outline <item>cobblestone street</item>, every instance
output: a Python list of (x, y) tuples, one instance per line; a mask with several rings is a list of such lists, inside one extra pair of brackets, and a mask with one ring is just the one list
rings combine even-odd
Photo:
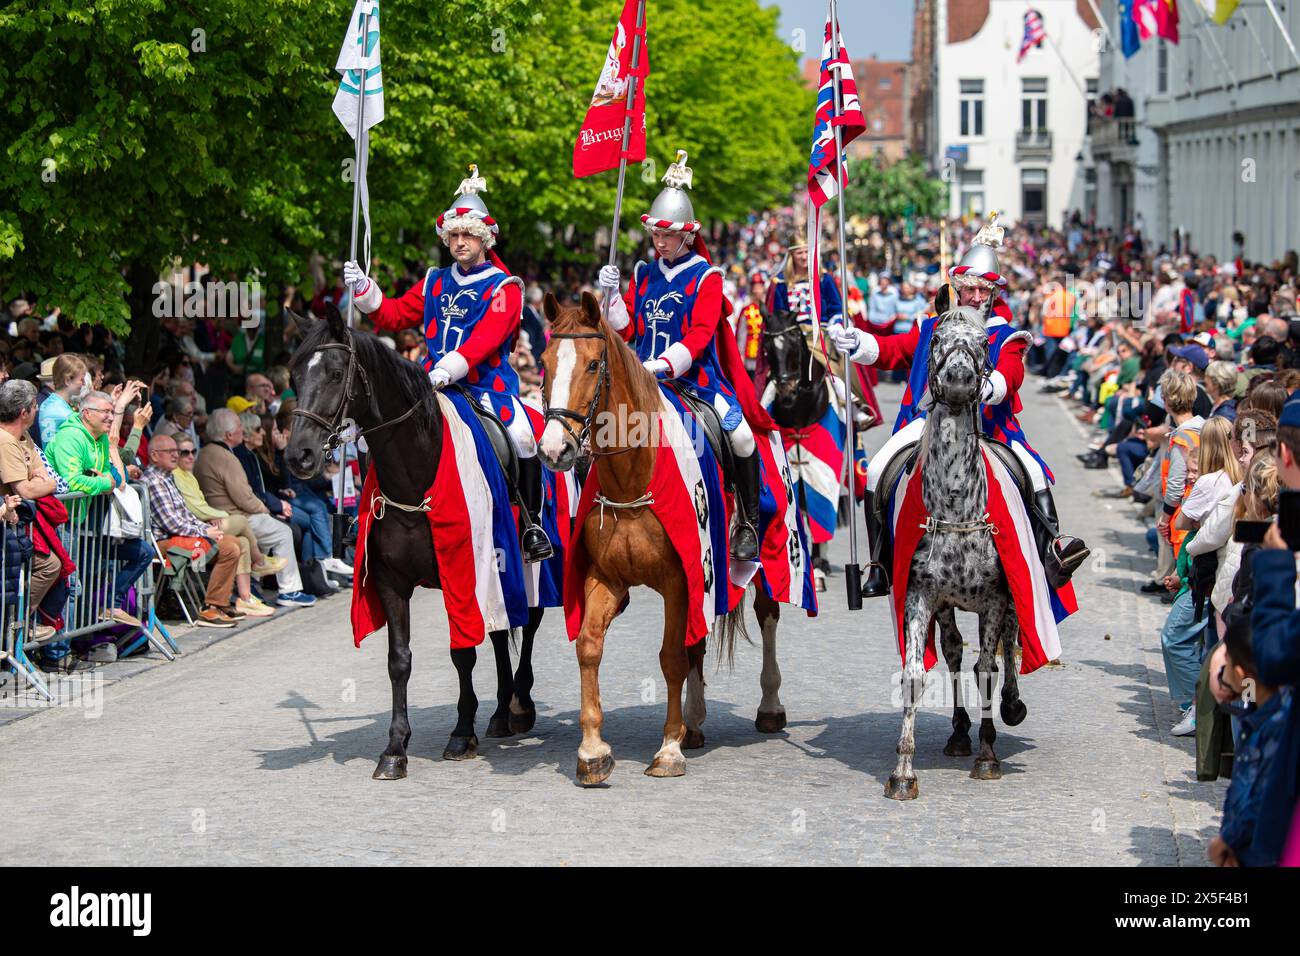
[[(455, 686), (440, 595), (422, 591), (416, 604), (409, 778), (390, 784), (369, 777), (385, 744), (390, 704), (383, 633), (353, 649), (343, 596), (277, 619), (105, 688), (101, 714), (75, 707), (41, 712), (0, 726), (0, 798), (18, 818), (40, 823), (0, 834), (0, 859), (9, 864), (599, 864), (1202, 864), (1225, 785), (1195, 782), (1192, 739), (1167, 735), (1176, 717), (1166, 692), (1158, 634), (1165, 607), (1137, 590), (1151, 564), (1131, 505), (1093, 496), (1116, 480), (1112, 473), (1081, 470), (1073, 455), (1085, 447), (1071, 414), (1026, 382), (1024, 429), (1057, 474), (1057, 501), (1065, 529), (1086, 538), (1095, 555), (1075, 578), (1081, 611), (1062, 626), (1063, 660), (1026, 678), (1021, 686), (1029, 717), (1017, 728), (997, 727), (1003, 780), (983, 783), (968, 777), (972, 758), (942, 756), (951, 716), (945, 704), (921, 710), (917, 723), (919, 800), (898, 804), (883, 797), (902, 717), (894, 697), (899, 663), (882, 601), (848, 612), (839, 567), (848, 555), (846, 532), (833, 543), (835, 569), (816, 621), (785, 613), (779, 643), (788, 731), (765, 738), (752, 727), (759, 696), (760, 648), (741, 645), (733, 674), (707, 665), (706, 749), (690, 752), (686, 777), (654, 780), (641, 774), (660, 742), (665, 694), (657, 658), (661, 614), (657, 597), (642, 590), (612, 628), (601, 673), (607, 738), (618, 763), (607, 789), (583, 790), (576, 785), (578, 670), (557, 610), (543, 623), (536, 649), (538, 723), (526, 737), (496, 742), (483, 736), (495, 691), (491, 655), (485, 644), (478, 667), (480, 757), (462, 764), (439, 759), (454, 720)], [(961, 614), (968, 668), (973, 665), (974, 619)], [(891, 422), (902, 386), (881, 387)], [(941, 661), (930, 680), (946, 683)], [(877, 448), (890, 429), (870, 433)]]

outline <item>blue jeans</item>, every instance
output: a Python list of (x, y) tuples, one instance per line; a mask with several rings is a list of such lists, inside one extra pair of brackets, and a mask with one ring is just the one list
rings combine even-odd
[(1202, 662), (1203, 634), (1208, 619), (1203, 616), (1199, 622), (1193, 622), (1194, 610), (1191, 589), (1185, 589), (1174, 601), (1162, 630), (1161, 641), (1170, 697), (1181, 710), (1185, 710), (1192, 704)]
[(1120, 464), (1125, 487), (1132, 487), (1136, 468), (1146, 459), (1148, 451), (1145, 441), (1131, 436), (1116, 445), (1116, 456)]
[(328, 506), (316, 493), (299, 487), (294, 498), (290, 501), (293, 511), (291, 522), (302, 531), (302, 547), (299, 557), (302, 562), (321, 560), (332, 556), (332, 532)]
[(143, 574), (154, 558), (153, 549), (140, 538), (123, 540), (113, 547), (113, 557), (121, 563), (114, 579), (114, 591), (118, 608), (124, 608), (127, 601), (127, 592)]

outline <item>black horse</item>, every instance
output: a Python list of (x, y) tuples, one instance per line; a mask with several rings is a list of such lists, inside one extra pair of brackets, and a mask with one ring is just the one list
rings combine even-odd
[[(388, 667), (392, 690), (392, 714), (388, 744), (373, 775), (376, 780), (405, 778), (410, 727), (407, 712), (407, 684), (411, 667), (409, 602), (417, 585), (440, 586), (429, 521), (424, 511), (403, 508), (420, 504), (433, 484), (441, 449), (443, 417), (424, 370), (367, 333), (348, 329), (337, 309), (331, 304), (326, 319), (315, 321), (292, 316), (307, 334), (290, 361), (299, 417), (286, 450), (286, 461), (293, 474), (304, 479), (317, 475), (347, 422), (355, 422), (365, 437), (380, 490), (388, 503), (381, 520), (374, 521), (366, 545), (366, 569), (357, 569), (374, 581), (388, 621)], [(530, 695), (533, 683), (530, 652), (543, 612), (534, 608), (522, 636), (518, 670), (511, 674), (508, 630), (489, 632), (497, 666), (497, 707), (488, 724), (486, 736), (495, 739), (528, 731), (535, 723), (536, 709)], [(478, 743), (473, 722), (478, 704), (472, 681), (477, 648), (450, 650), (459, 680), (458, 719), (442, 757), (459, 761), (476, 756)]]
[[(826, 413), (830, 399), (827, 377), (827, 366), (814, 355), (796, 314), (787, 310), (778, 310), (765, 321), (763, 330), (765, 358), (769, 371), (769, 382), (774, 390), (770, 414), (779, 427), (797, 433), (818, 423)], [(814, 544), (813, 549), (813, 564), (824, 573), (829, 572), (829, 561), (823, 556), (823, 544)], [(796, 467), (795, 476), (801, 507), (806, 507), (804, 486)]]

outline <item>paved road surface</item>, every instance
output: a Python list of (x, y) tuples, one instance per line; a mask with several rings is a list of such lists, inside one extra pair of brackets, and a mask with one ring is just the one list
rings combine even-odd
[[(1115, 478), (1076, 467), (1082, 435), (1061, 403), (1032, 394), (1023, 418), (1028, 433), (1056, 469), (1063, 522), (1095, 547), (1096, 559), (1076, 577), (1082, 611), (1063, 626), (1063, 665), (1043, 669), (1021, 682), (1030, 716), (1015, 730), (998, 727), (1004, 779), (981, 783), (968, 778), (971, 759), (943, 757), (950, 713), (943, 707), (921, 711), (917, 726), (920, 799), (903, 805), (882, 798), (901, 721), (892, 696), (899, 664), (882, 601), (850, 614), (837, 573), (817, 621), (789, 613), (779, 638), (789, 730), (772, 738), (754, 732), (760, 653), (742, 645), (734, 673), (708, 671), (707, 747), (691, 754), (686, 777), (659, 781), (641, 774), (661, 739), (664, 688), (657, 661), (660, 608), (651, 592), (640, 593), (612, 630), (602, 673), (607, 735), (619, 763), (607, 789), (583, 790), (574, 785), (579, 673), (556, 612), (544, 623), (537, 649), (538, 725), (528, 737), (499, 742), (481, 738), (493, 695), (491, 653), (482, 653), (479, 668), (481, 757), (466, 764), (438, 760), (454, 718), (455, 684), (439, 595), (423, 592), (413, 615), (418, 624), (411, 691), (413, 733), (409, 778), (397, 783), (373, 782), (369, 775), (386, 741), (389, 693), (382, 634), (353, 649), (342, 598), (322, 602), (104, 688), (101, 709), (51, 709), (0, 727), (0, 798), (9, 814), (39, 823), (0, 832), (0, 860), (11, 863), (108, 864), (586, 863), (1199, 864), (1218, 817), (1224, 785), (1195, 782), (1192, 741), (1167, 736), (1176, 715), (1167, 697), (1159, 644), (1163, 606), (1135, 590), (1150, 564), (1129, 505), (1092, 496)], [(902, 387), (883, 387), (891, 417)], [(831, 551), (836, 563), (848, 555), (843, 534)], [(960, 616), (963, 633), (975, 635), (974, 619)]]

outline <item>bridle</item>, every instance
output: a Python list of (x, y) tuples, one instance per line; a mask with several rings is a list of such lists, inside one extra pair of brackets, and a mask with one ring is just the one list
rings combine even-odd
[[(983, 341), (983, 348), (978, 348), (974, 345), (964, 341), (955, 342), (941, 351), (937, 348), (939, 341), (936, 328), (936, 334), (932, 335), (929, 347), (930, 353), (928, 365), (929, 376), (932, 380), (947, 361), (955, 354), (965, 354), (970, 358), (974, 367), (979, 370), (981, 383), (988, 378), (993, 370), (990, 363), (987, 337)], [(949, 404), (937, 396), (932, 386), (927, 390), (934, 396), (934, 400), (943, 404)]]
[[(370, 398), (372, 394), (368, 377), (363, 366), (359, 363), (353, 342), (352, 329), (345, 330), (345, 341), (324, 343), (317, 348), (317, 352), (333, 349), (343, 350), (349, 355), (338, 406), (328, 418), (301, 407), (293, 409), (293, 415), (302, 417), (325, 430), (327, 436), (321, 447), (324, 452), (331, 453), (343, 443), (342, 433), (345, 429), (344, 421), (346, 410), (356, 398)], [(399, 416), (358, 432), (356, 439), (404, 421), (420, 407), (418, 403)]]
[[(813, 390), (820, 387), (823, 376), (815, 376), (813, 366), (818, 365), (809, 348), (809, 381), (804, 383), (801, 372), (793, 374), (779, 372), (772, 379), (777, 386), (787, 386), (794, 382), (796, 389)], [(767, 342), (774, 342), (794, 335), (796, 343), (801, 342), (806, 342), (802, 326), (798, 322), (778, 331), (773, 331), (765, 327), (761, 332)], [(768, 365), (775, 365), (769, 361)]]
[[(544, 412), (544, 422), (557, 421), (575, 442), (580, 453), (586, 448), (589, 440), (591, 427), (599, 404), (604, 394), (610, 387), (610, 380), (608, 362), (608, 344), (603, 333), (597, 332), (552, 333), (550, 339), (572, 340), (585, 339), (601, 339), (604, 343), (599, 364), (597, 387), (584, 415), (569, 408), (547, 405)], [(581, 431), (575, 431), (569, 421), (579, 422)]]

